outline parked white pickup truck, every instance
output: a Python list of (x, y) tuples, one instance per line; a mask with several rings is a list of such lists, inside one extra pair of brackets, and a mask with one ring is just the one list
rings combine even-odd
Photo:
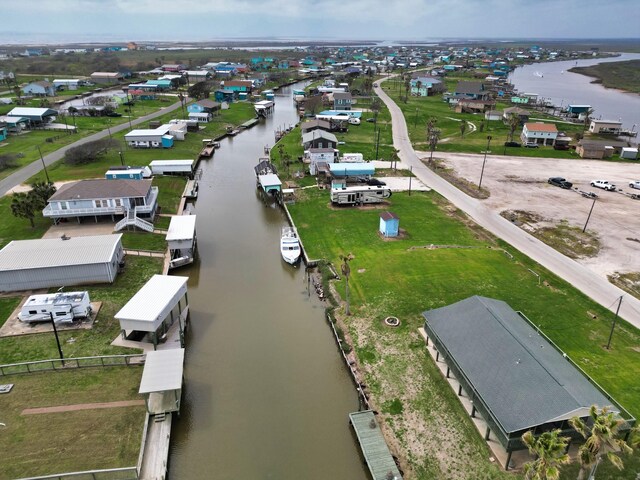
[(594, 180), (589, 184), (593, 187), (595, 187), (603, 189), (609, 191), (615, 191), (617, 187), (613, 184), (606, 180)]

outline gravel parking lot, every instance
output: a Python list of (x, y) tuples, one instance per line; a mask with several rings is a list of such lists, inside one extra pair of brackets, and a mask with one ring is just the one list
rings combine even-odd
[[(601, 242), (601, 249), (597, 256), (577, 260), (601, 276), (606, 276), (615, 272), (640, 272), (640, 200), (635, 200), (619, 192), (640, 194), (640, 190), (629, 189), (629, 181), (640, 180), (640, 164), (598, 161), (594, 160), (573, 160), (499, 156), (488, 155), (485, 166), (482, 185), (490, 191), (490, 197), (482, 202), (495, 211), (518, 210), (535, 213), (544, 219), (536, 225), (540, 227), (554, 225), (565, 219), (570, 225), (583, 228), (593, 201), (580, 195), (579, 190), (594, 192), (598, 195), (587, 229), (596, 232)], [(483, 159), (481, 155), (438, 153), (439, 157), (461, 177), (473, 183), (479, 182)], [(574, 184), (571, 191), (547, 184), (548, 177), (562, 176)], [(608, 180), (619, 188), (614, 192), (591, 187), (590, 182), (596, 179)]]

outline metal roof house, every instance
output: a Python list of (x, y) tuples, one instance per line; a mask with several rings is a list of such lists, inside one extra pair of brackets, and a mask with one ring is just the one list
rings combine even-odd
[(187, 288), (188, 277), (160, 275), (154, 275), (127, 303), (114, 317), (119, 321), (123, 337), (127, 338), (139, 336), (136, 332), (144, 334), (142, 341), (152, 341), (155, 350), (171, 327), (177, 322), (180, 335), (180, 343), (184, 348), (184, 333), (189, 311)]
[(0, 250), (0, 290), (4, 292), (100, 283), (112, 283), (115, 279), (124, 256), (124, 252), (121, 242), (121, 234), (82, 237), (41, 239), (13, 241)]
[(58, 111), (53, 109), (47, 108), (21, 107), (16, 107), (7, 113), (7, 117), (21, 117), (26, 118), (33, 124), (43, 124), (53, 120), (58, 113)]
[(336, 136), (332, 133), (321, 130), (314, 130), (309, 132), (302, 135), (302, 143), (305, 150), (307, 150), (310, 148), (337, 148), (337, 140)]
[(170, 127), (167, 125), (163, 125), (155, 129), (137, 129), (131, 131), (125, 135), (125, 140), (130, 147), (139, 148), (169, 148), (173, 146), (174, 141), (174, 137), (170, 132)]
[(47, 206), (43, 210), (43, 216), (52, 218), (55, 224), (62, 219), (76, 217), (79, 224), (83, 217), (93, 217), (97, 223), (99, 217), (109, 216), (113, 222), (116, 216), (126, 215), (132, 211), (137, 216), (153, 218), (157, 209), (158, 187), (152, 186), (152, 180), (118, 179), (89, 179), (63, 185), (54, 195), (49, 198)]
[(55, 86), (47, 81), (35, 81), (37, 82), (32, 82), (26, 85), (21, 89), (23, 93), (28, 95), (43, 96), (55, 96)]
[(563, 434), (575, 439), (582, 438), (567, 422), (573, 417), (587, 418), (592, 404), (601, 407), (610, 406), (627, 421), (627, 428), (635, 423), (635, 419), (619, 405), (548, 339), (520, 312), (516, 312), (505, 302), (485, 297), (473, 296), (448, 306), (423, 312), (425, 320), (424, 328), (437, 353), (436, 360), (443, 358), (447, 365), (447, 378), (451, 372), (460, 385), (458, 396), (464, 391), (473, 403), (471, 416), (480, 413), (488, 428), (485, 438), (492, 432), (508, 454), (505, 469), (509, 467), (512, 451), (526, 449), (520, 437), (530, 429), (536, 435), (557, 428), (561, 429)]
[(191, 159), (181, 159), (177, 160), (154, 160), (150, 162), (149, 167), (154, 175), (186, 175), (192, 177), (194, 172), (195, 160)]

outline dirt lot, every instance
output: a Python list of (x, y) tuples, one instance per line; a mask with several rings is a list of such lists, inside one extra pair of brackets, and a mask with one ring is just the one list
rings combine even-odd
[[(493, 156), (489, 155), (486, 162), (482, 185), (490, 191), (490, 197), (482, 202), (498, 213), (507, 210), (520, 210), (537, 214), (543, 219), (535, 227), (556, 225), (563, 220), (581, 229), (584, 225), (593, 201), (579, 194), (577, 190), (596, 192), (598, 196), (587, 229), (596, 232), (601, 242), (601, 249), (595, 257), (581, 258), (577, 261), (604, 277), (615, 272), (640, 272), (640, 200), (634, 200), (618, 192), (610, 192), (591, 187), (588, 183), (595, 179), (604, 179), (613, 183), (624, 192), (640, 194), (640, 190), (632, 190), (628, 185), (630, 180), (640, 180), (640, 164), (611, 162), (591, 160), (573, 160)], [(483, 158), (479, 155), (438, 153), (439, 157), (461, 177), (473, 182), (479, 181)], [(572, 191), (549, 185), (547, 179), (553, 176), (564, 177), (575, 185)]]

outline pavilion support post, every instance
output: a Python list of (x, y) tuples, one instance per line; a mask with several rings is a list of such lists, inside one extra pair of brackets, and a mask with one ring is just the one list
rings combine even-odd
[(449, 379), (450, 377), (450, 368), (451, 367), (447, 366), (446, 374), (446, 378)]
[(458, 396), (462, 396), (462, 386), (460, 383), (458, 390)]
[(509, 466), (511, 462), (512, 451), (509, 451), (507, 457), (505, 465), (505, 471), (509, 470)]
[(474, 418), (475, 418), (476, 408), (476, 407), (474, 404), (472, 407), (471, 417)]
[(125, 340), (126, 338), (126, 330), (122, 329), (121, 331), (122, 339)]
[(157, 346), (158, 342), (157, 337), (157, 332), (154, 331), (152, 335), (152, 339), (154, 347), (154, 351), (157, 350)]
[(425, 339), (425, 343), (428, 347), (429, 343), (429, 339), (428, 335)]
[(440, 361), (439, 360), (439, 353), (437, 350), (436, 355), (436, 362)]
[(489, 427), (487, 427), (486, 432), (484, 438), (485, 441), (488, 441), (490, 439), (490, 435), (491, 431)]

